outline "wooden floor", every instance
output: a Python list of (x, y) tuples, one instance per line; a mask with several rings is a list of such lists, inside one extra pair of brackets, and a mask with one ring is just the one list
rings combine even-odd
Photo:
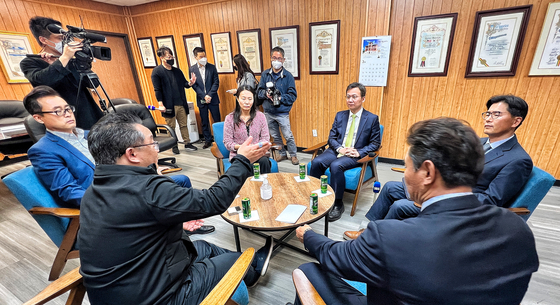
[[(0, 304), (20, 304), (33, 296), (48, 284), (47, 276), (57, 248), (10, 192), (3, 183), (0, 183)], [(535, 235), (540, 262), (539, 271), (533, 275), (528, 291), (522, 304), (560, 304), (560, 188), (555, 187), (548, 194), (529, 220), (529, 224)], [(314, 260), (289, 249), (282, 249), (272, 259), (269, 271), (256, 288), (249, 289), (251, 304), (284, 304), (294, 299), (295, 291), (291, 278), (291, 272), (301, 264)], [(189, 175), (195, 188), (207, 188), (217, 180), (215, 160), (208, 149), (203, 151), (199, 144), (199, 151), (186, 153), (183, 149), (177, 157), (178, 164), (183, 168), (182, 174)], [(355, 217), (350, 217), (349, 212), (353, 196), (345, 193), (346, 211), (342, 219), (330, 225), (329, 236), (336, 240), (342, 240), (343, 231), (357, 229), (373, 201), (371, 186), (367, 186), (360, 197)], [(235, 249), (232, 227), (216, 215), (205, 222), (216, 227), (217, 231), (211, 234), (194, 238), (203, 238), (208, 241), (229, 249)], [(264, 244), (264, 239), (244, 231), (240, 231), (242, 248), (253, 247), (257, 249)], [(382, 184), (388, 181), (402, 179), (402, 174), (392, 172), (389, 164), (378, 163), (378, 170)], [(1, 176), (27, 166), (30, 161), (24, 161), (18, 163), (0, 167)], [(287, 161), (279, 163), (280, 171), (296, 173), (298, 168)], [(79, 260), (70, 260), (65, 269), (64, 274), (79, 265)], [(308, 162), (311, 156), (300, 152), (298, 156), (301, 162)], [(322, 220), (311, 226), (318, 231), (322, 231), (324, 224)], [(66, 297), (60, 297), (49, 304), (64, 304)], [(301, 246), (295, 236), (290, 243)], [(171, 156), (171, 152), (165, 152), (160, 155)]]

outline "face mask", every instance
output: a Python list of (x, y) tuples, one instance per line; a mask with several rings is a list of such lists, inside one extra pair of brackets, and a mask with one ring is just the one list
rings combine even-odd
[(272, 61), (272, 66), (275, 70), (279, 70), (282, 67), (283, 63), (279, 61)]
[(205, 66), (207, 62), (207, 58), (205, 57), (200, 59), (199, 58), (198, 62), (200, 65)]
[(168, 59), (166, 60), (167, 64), (171, 65), (172, 66), (173, 66), (175, 61), (172, 57), (172, 59)]
[(53, 47), (60, 53), (62, 54), (63, 52), (63, 45), (62, 41), (61, 41), (57, 43), (54, 42), (49, 40), (50, 39), (45, 39), (48, 41), (56, 45)]

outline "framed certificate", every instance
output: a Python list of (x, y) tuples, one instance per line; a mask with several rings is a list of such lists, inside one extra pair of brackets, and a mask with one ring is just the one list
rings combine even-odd
[(300, 71), (299, 66), (299, 25), (283, 27), (270, 28), (270, 35), (271, 49), (278, 46), (285, 50), (285, 61), (283, 66), (291, 73), (295, 79), (299, 79), (299, 75)]
[(224, 32), (222, 33), (214, 33), (210, 35), (211, 39), (214, 57), (215, 63), (216, 68), (218, 73), (234, 73), (232, 61), (232, 54), (231, 45), (230, 32)]
[(408, 74), (409, 77), (430, 76), (446, 76), (447, 74), (457, 17), (458, 13), (447, 14), (417, 17), (415, 19)]
[[(174, 56), (177, 56), (177, 53), (175, 47), (174, 39), (172, 35), (168, 35), (170, 36), (159, 36), (155, 38), (157, 46), (158, 49), (162, 47), (167, 47), (171, 49), (173, 53)], [(179, 68), (178, 61), (179, 60), (175, 60), (174, 67)]]
[(560, 2), (550, 3), (549, 4), (544, 23), (541, 32), (539, 40), (533, 60), (529, 74), (530, 76), (545, 75), (560, 75)]
[(157, 66), (157, 62), (156, 57), (153, 46), (152, 39), (151, 37), (147, 37), (145, 38), (137, 38), (138, 42), (142, 59), (144, 67), (145, 68), (153, 68)]
[(339, 70), (339, 57), (338, 59), (339, 50), (340, 20), (336, 20), (334, 21), (318, 22), (309, 24), (310, 42), (309, 49), (310, 55), (309, 59), (310, 67), (310, 74), (338, 74)]
[(252, 71), (256, 74), (261, 74), (263, 70), (261, 39), (261, 29), (252, 29), (248, 30), (237, 31), (238, 44), (239, 50), (239, 54), (243, 55), (249, 64)]
[(196, 33), (198, 34), (184, 35), (183, 36), (183, 40), (189, 66), (195, 65), (196, 61), (195, 57), (193, 53), (194, 48), (199, 47), (205, 49), (204, 45), (203, 34), (201, 33)]
[(532, 7), (532, 5), (498, 9), (486, 11), (480, 11), (476, 13), (474, 27), (467, 65), (465, 77), (508, 76), (513, 76), (515, 75)]
[(20, 68), (20, 62), (26, 57), (25, 55), (34, 53), (29, 40), (30, 36), (29, 34), (25, 33), (10, 32), (0, 31), (0, 60), (2, 64), (2, 67), (8, 83), (27, 83), (29, 82)]

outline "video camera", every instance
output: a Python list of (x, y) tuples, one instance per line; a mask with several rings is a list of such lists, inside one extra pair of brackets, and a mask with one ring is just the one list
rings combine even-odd
[(100, 34), (86, 32), (85, 29), (67, 25), (68, 31), (64, 30), (60, 25), (55, 24), (51, 24), (46, 27), (52, 34), (63, 34), (63, 44), (68, 44), (75, 41), (75, 39), (81, 39), (82, 50), (75, 53), (75, 61), (77, 72), (84, 73), (91, 72), (92, 63), (94, 58), (101, 60), (107, 61), (111, 60), (111, 51), (109, 47), (91, 46), (97, 42), (102, 42), (106, 43), (107, 41), (106, 37)]
[(279, 106), (281, 105), (280, 101), (281, 93), (275, 86), (273, 82), (268, 82), (266, 83), (267, 89), (267, 94), (271, 96), (272, 98), (273, 106)]

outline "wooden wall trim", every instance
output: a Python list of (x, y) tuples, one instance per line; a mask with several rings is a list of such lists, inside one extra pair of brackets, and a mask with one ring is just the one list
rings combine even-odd
[(167, 12), (171, 12), (176, 10), (192, 8), (200, 6), (204, 6), (221, 3), (230, 2), (233, 0), (214, 0), (216, 1), (211, 1), (202, 3), (186, 5), (182, 6), (165, 9), (160, 10), (156, 10), (148, 12), (131, 15), (131, 17), (138, 17), (153, 14), (163, 13)]
[[(35, 4), (51, 6), (64, 8), (73, 9), (78, 9), (82, 11), (92, 12), (94, 13), (105, 14), (115, 16), (124, 17), (125, 15), (121, 13), (113, 13), (100, 10), (90, 9), (79, 7), (74, 6), (72, 5), (68, 5), (52, 3), (42, 1), (32, 0), (20, 0), (23, 2), (27, 2)], [(121, 6), (116, 6), (119, 7)]]

